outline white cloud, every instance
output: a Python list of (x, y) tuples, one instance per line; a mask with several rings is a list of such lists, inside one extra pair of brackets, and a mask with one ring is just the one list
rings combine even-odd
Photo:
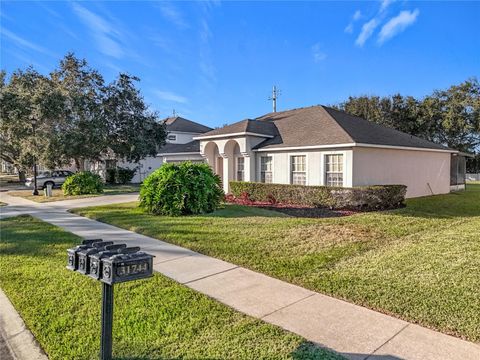
[(98, 15), (83, 7), (73, 2), (72, 6), (75, 12), (90, 30), (96, 41), (99, 51), (106, 55), (117, 58), (122, 58), (125, 54), (122, 48), (119, 38), (121, 38), (123, 34), (107, 21)]
[(382, 12), (386, 10), (395, 0), (382, 0), (381, 3), (380, 8), (380, 12)]
[(187, 98), (176, 94), (172, 92), (168, 91), (155, 90), (154, 92), (156, 96), (162, 100), (175, 102), (184, 104), (188, 102)]
[(327, 57), (326, 53), (322, 51), (321, 47), (319, 43), (317, 43), (312, 46), (312, 50), (313, 58), (315, 62), (319, 62), (325, 60)]
[(349, 34), (353, 33), (353, 23), (349, 23), (345, 28), (344, 31), (345, 33), (349, 33)]
[(375, 29), (378, 25), (379, 24), (378, 19), (374, 18), (363, 25), (360, 33), (356, 40), (356, 45), (362, 47), (366, 41), (373, 33)]
[(1, 29), (1, 34), (8, 39), (15, 45), (18, 47), (25, 49), (34, 50), (34, 51), (42, 53), (49, 56), (56, 57), (58, 57), (54, 53), (43, 47), (29, 41), (4, 28)]
[(210, 41), (213, 36), (208, 21), (209, 15), (208, 10), (209, 12), (209, 7), (204, 7), (204, 15), (200, 22), (200, 27), (199, 32), (200, 40), (199, 67), (205, 82), (210, 84), (216, 82), (216, 70), (211, 53), (211, 46)]
[(407, 11), (409, 10), (402, 11), (396, 16), (390, 19), (382, 28), (379, 34), (378, 38), (378, 42), (381, 44), (398, 34), (405, 30), (409, 26), (413, 24), (416, 20), (419, 14), (419, 10), (415, 9), (414, 11)]
[(183, 29), (188, 27), (187, 23), (184, 19), (182, 14), (171, 4), (166, 2), (161, 2), (158, 6), (163, 16), (178, 27)]
[(362, 14), (360, 10), (356, 10), (352, 17), (352, 19), (349, 24), (345, 27), (344, 32), (349, 34), (353, 33), (354, 27), (354, 23), (362, 17)]

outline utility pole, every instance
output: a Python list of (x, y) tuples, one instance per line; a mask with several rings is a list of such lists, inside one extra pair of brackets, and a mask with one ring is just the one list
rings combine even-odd
[(274, 85), (272, 91), (272, 96), (268, 99), (273, 101), (272, 102), (273, 112), (276, 112), (276, 104), (278, 97), (281, 93), (281, 90), (279, 89), (277, 89), (276, 85)]

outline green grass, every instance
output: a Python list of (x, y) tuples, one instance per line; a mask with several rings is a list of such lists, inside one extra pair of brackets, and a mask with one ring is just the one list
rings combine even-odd
[[(235, 311), (203, 295), (156, 274), (153, 278), (115, 285), (114, 341), (114, 356), (118, 359), (258, 359), (340, 359), (341, 357), (314, 346), (298, 336)], [(98, 359), (100, 327), (101, 286), (99, 282), (66, 270), (66, 249), (80, 242), (78, 237), (59, 228), (28, 216), (0, 220), (2, 232), (0, 243), (0, 285), (48, 355), (50, 359)]]
[(365, 213), (347, 217), (322, 219), (291, 218), (275, 212), (240, 206), (228, 206), (210, 215), (171, 218), (146, 214), (134, 203), (79, 209), (75, 212), (92, 218), (189, 248), (296, 284), (389, 314), (450, 334), (476, 342), (480, 341), (480, 185), (467, 185), (467, 191), (408, 200), (406, 208), (393, 211)]
[(62, 190), (57, 188), (52, 190), (52, 196), (47, 198), (43, 194), (43, 190), (39, 190), (39, 196), (32, 195), (32, 190), (28, 190), (12, 191), (8, 192), (9, 195), (14, 196), (22, 197), (29, 200), (42, 203), (45, 202), (49, 202), (67, 200), (75, 199), (88, 198), (109, 195), (127, 194), (139, 191), (140, 185), (138, 184), (128, 184), (124, 185), (105, 185), (103, 194), (74, 195), (64, 195)]

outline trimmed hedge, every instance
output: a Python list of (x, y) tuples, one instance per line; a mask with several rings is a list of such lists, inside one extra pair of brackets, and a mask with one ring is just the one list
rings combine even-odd
[(79, 172), (66, 178), (65, 182), (63, 183), (62, 188), (64, 195), (73, 195), (94, 194), (103, 193), (103, 182), (101, 177), (97, 174), (87, 171), (82, 171), (84, 172)]
[(231, 181), (230, 184), (231, 193), (236, 197), (246, 197), (253, 201), (301, 205), (319, 207), (327, 207), (333, 209), (368, 210), (393, 209), (403, 206), (407, 187), (404, 185), (379, 185), (349, 188), (318, 186), (310, 186), (266, 183), (244, 182)]
[(173, 163), (164, 164), (147, 177), (141, 186), (140, 193), (140, 207), (152, 214), (159, 215), (177, 216), (184, 215), (208, 213), (213, 211), (218, 208), (224, 196), (220, 179), (207, 164), (198, 164), (189, 162), (185, 162), (178, 165)]

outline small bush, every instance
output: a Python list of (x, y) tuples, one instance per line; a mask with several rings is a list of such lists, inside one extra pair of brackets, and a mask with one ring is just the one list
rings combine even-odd
[(134, 176), (136, 172), (136, 169), (132, 169), (119, 167), (117, 168), (116, 177), (116, 182), (121, 184), (125, 184), (130, 183)]
[(92, 194), (103, 193), (103, 183), (101, 177), (98, 175), (88, 171), (80, 172), (68, 177), (63, 184), (62, 188), (64, 195), (75, 195)]
[(144, 181), (140, 190), (140, 207), (153, 214), (173, 216), (207, 213), (211, 212), (218, 208), (224, 195), (221, 185), (220, 178), (212, 172), (211, 168), (206, 164), (197, 164), (186, 162), (178, 165), (173, 163), (165, 164), (148, 176)]
[(406, 185), (382, 185), (348, 188), (317, 186), (309, 186), (282, 184), (243, 182), (232, 181), (230, 184), (231, 193), (236, 197), (243, 199), (247, 198), (252, 201), (289, 204), (332, 208), (330, 209), (371, 210), (387, 209), (396, 208), (402, 206), (404, 202), (406, 191)]

